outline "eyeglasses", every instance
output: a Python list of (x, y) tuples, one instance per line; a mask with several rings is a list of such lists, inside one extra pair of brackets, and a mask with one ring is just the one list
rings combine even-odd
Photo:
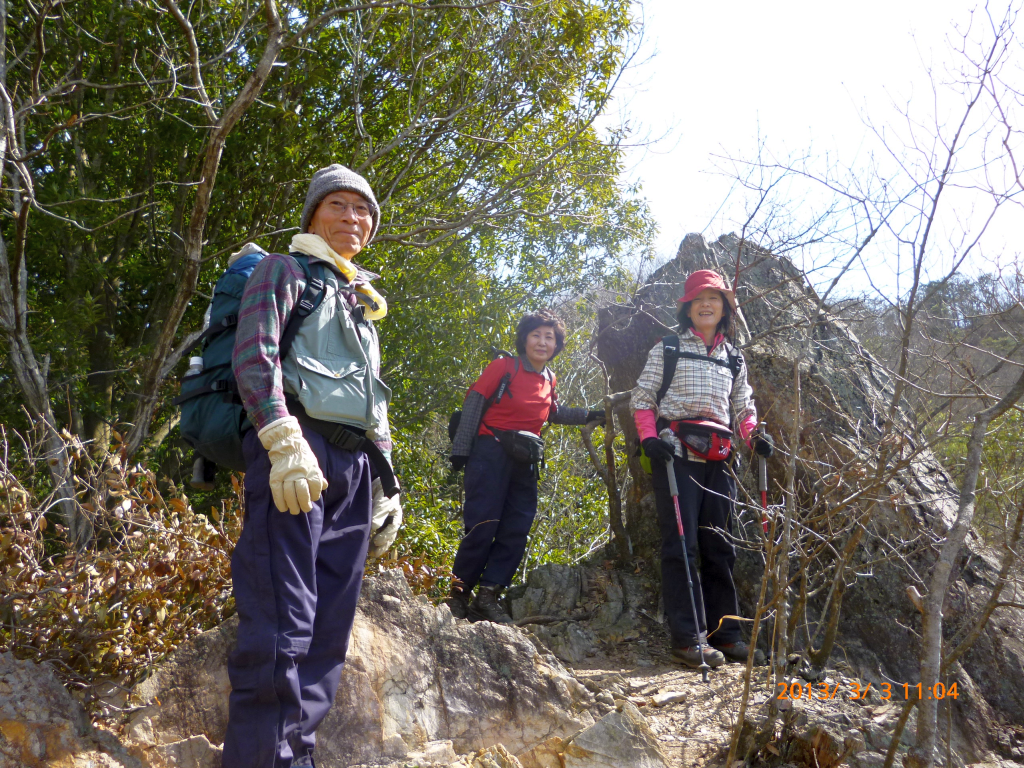
[(353, 214), (360, 218), (369, 218), (372, 214), (372, 209), (367, 205), (363, 203), (353, 203), (337, 200), (332, 200), (329, 204), (334, 207), (336, 212), (343, 215), (347, 211), (351, 210)]

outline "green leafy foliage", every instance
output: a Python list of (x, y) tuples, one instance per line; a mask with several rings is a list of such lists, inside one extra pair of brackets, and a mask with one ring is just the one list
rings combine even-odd
[[(53, 512), (53, 484), (34, 443), (14, 444), (5, 459), (0, 517), (0, 645), (22, 657), (57, 661), (67, 679), (85, 685), (100, 679), (132, 680), (149, 663), (230, 613), (229, 556), (240, 525), (237, 478), (222, 473), (216, 491), (184, 496), (191, 460), (175, 429), (173, 370), (155, 393), (143, 392), (144, 375), (175, 299), (192, 296), (176, 337), (200, 330), (210, 293), (230, 254), (248, 240), (282, 252), (296, 230), (308, 179), (317, 168), (339, 161), (367, 175), (382, 207), (379, 237), (360, 257), (389, 301), (390, 313), (379, 325), (407, 523), (391, 555), (370, 568), (401, 567), (418, 592), (444, 593), (461, 531), (461, 478), (448, 471), (445, 421), (489, 358), (488, 346), (509, 339), (520, 314), (543, 305), (560, 305), (571, 330), (569, 346), (557, 362), (563, 404), (596, 403), (604, 384), (588, 357), (592, 309), (568, 300), (623, 281), (623, 258), (649, 241), (654, 226), (637, 191), (619, 184), (624, 132), (595, 130), (634, 33), (630, 0), (539, 0), (488, 5), (472, 12), (428, 7), (338, 13), (284, 48), (258, 98), (227, 138), (201, 239), (205, 242), (198, 285), (182, 285), (184, 248), (212, 122), (197, 86), (189, 42), (164, 3), (84, 0), (75, 4), (7, 8), (4, 84), (19, 108), (17, 129), (35, 197), (24, 238), (28, 340), (45, 368), (50, 403), (72, 458), (76, 501), (96, 528), (90, 548), (74, 554)], [(552, 427), (538, 517), (526, 563), (576, 561), (605, 537), (606, 501), (573, 428)], [(266, 20), (245, 1), (183, 7), (196, 36), (199, 70), (213, 112), (220, 115), (244, 86), (267, 39)], [(0, 423), (31, 431), (11, 339), (0, 340)], [(149, 443), (130, 457), (118, 431), (151, 396), (158, 404)], [(288, 35), (329, 8), (300, 1), (277, 4)], [(21, 200), (4, 189), (0, 234), (14, 252)]]
[[(982, 448), (982, 468), (976, 493), (975, 529), (992, 545), (1001, 545), (1005, 540), (1008, 528), (1024, 500), (1024, 415), (1018, 410), (1013, 410), (991, 423)], [(963, 471), (972, 422), (963, 422), (952, 428), (936, 442), (940, 459), (958, 481)]]
[[(282, 53), (260, 96), (227, 139), (205, 230), (204, 266), (178, 335), (200, 328), (207, 297), (230, 252), (251, 239), (273, 250), (285, 249), (300, 215), (307, 179), (317, 167), (339, 161), (366, 173), (382, 204), (382, 230), (362, 261), (379, 274), (392, 311), (382, 326), (387, 380), (395, 392), (395, 408), (416, 428), (455, 405), (459, 370), (480, 366), (482, 341), (502, 333), (521, 310), (613, 277), (620, 257), (651, 233), (644, 205), (619, 184), (621, 131), (601, 137), (591, 124), (608, 97), (633, 29), (628, 0), (562, 0), (488, 6), (475, 12), (386, 10), (338, 14)], [(193, 83), (186, 40), (165, 7), (146, 2), (122, 4), (91, 0), (44, 15), (10, 15), (8, 89), (23, 95), (32, 91), (32, 59), (15, 56), (42, 34), (41, 87), (58, 88), (49, 100), (26, 113), (25, 144), (38, 152), (29, 162), (39, 205), (55, 215), (31, 213), (25, 259), (31, 285), (29, 331), (38, 356), (48, 355), (54, 412), (71, 433), (105, 446), (111, 426), (131, 421), (139, 397), (140, 377), (179, 285), (184, 239), (209, 123)], [(244, 2), (192, 8), (203, 81), (215, 109), (222, 110), (239, 91), (265, 39), (262, 22)], [(16, 381), (0, 375), (0, 420), (23, 427)], [(163, 386), (154, 431), (163, 439), (173, 423), (173, 379)], [(292, 29), (320, 10), (287, 2), (278, 9)], [(2, 225), (4, 238), (12, 237), (12, 215)], [(69, 77), (79, 85), (60, 90)]]
[[(433, 579), (425, 591), (436, 599), (448, 593), (452, 564), (462, 537), (463, 474), (452, 472), (448, 461), (450, 445), (447, 433), (447, 414), (434, 413), (423, 430), (397, 429), (395, 436), (395, 464), (402, 483), (405, 525), (397, 540), (392, 557), (379, 566), (400, 565), (418, 559), (422, 568), (430, 569)], [(552, 425), (545, 427), (546, 457), (538, 488), (538, 510), (517, 580), (542, 563), (574, 563), (601, 553), (608, 540), (608, 497), (603, 481), (597, 474), (582, 443), (579, 427)], [(564, 304), (559, 311), (567, 323), (566, 347), (552, 365), (558, 377), (559, 402), (572, 406), (598, 402), (603, 395), (600, 373), (588, 355), (593, 320), (585, 301)], [(461, 370), (462, 378), (452, 395), (460, 400), (488, 360), (481, 349), (484, 360), (477, 369)], [(509, 349), (514, 334), (512, 326), (491, 338), (493, 345)], [(616, 448), (620, 467), (624, 464), (624, 444), (620, 434)], [(414, 584), (423, 589), (424, 579), (417, 579)]]

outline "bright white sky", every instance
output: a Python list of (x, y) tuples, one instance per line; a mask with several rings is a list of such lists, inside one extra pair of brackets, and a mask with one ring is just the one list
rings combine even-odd
[[(860, 114), (870, 114), (877, 123), (896, 119), (891, 103), (932, 98), (925, 66), (940, 68), (952, 59), (945, 42), (955, 23), (965, 24), (975, 3), (964, 0), (862, 0), (854, 4), (801, 0), (771, 3), (742, 0), (697, 3), (686, 0), (641, 0), (645, 39), (635, 63), (621, 83), (609, 119), (627, 121), (638, 139), (654, 140), (654, 144), (630, 150), (627, 180), (640, 182), (661, 229), (656, 250), (660, 261), (673, 256), (684, 234), (701, 231), (709, 240), (735, 230), (744, 213), (739, 198), (723, 207), (731, 181), (714, 173), (715, 153), (753, 158), (759, 133), (777, 155), (813, 148), (818, 153), (836, 153), (851, 165), (863, 156), (870, 140)], [(1017, 208), (1002, 224), (1001, 245), (1024, 232), (1024, 219)], [(993, 8), (993, 15), (1001, 16), (1002, 8)]]

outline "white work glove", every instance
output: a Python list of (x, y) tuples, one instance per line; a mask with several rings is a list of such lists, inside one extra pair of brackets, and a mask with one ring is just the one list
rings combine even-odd
[(321, 471), (316, 458), (303, 435), (297, 419), (291, 415), (273, 422), (260, 430), (257, 436), (268, 451), (271, 464), (269, 483), (275, 505), (282, 512), (287, 511), (294, 515), (311, 510), (313, 502), (317, 501), (328, 484)]
[(378, 558), (384, 555), (392, 546), (402, 523), (403, 517), (402, 509), (398, 494), (390, 498), (384, 495), (381, 479), (375, 478), (372, 484), (373, 497), (372, 508), (371, 539), (369, 553), (371, 557)]

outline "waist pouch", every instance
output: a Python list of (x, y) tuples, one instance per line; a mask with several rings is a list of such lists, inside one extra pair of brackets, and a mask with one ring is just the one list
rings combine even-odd
[(544, 440), (530, 432), (509, 430), (492, 430), (494, 435), (510, 458), (517, 463), (528, 464), (538, 464), (543, 462), (544, 456)]
[(711, 461), (725, 460), (731, 454), (731, 439), (732, 431), (726, 427), (713, 422), (693, 420), (671, 421), (669, 425), (673, 432), (687, 449), (700, 458)]

